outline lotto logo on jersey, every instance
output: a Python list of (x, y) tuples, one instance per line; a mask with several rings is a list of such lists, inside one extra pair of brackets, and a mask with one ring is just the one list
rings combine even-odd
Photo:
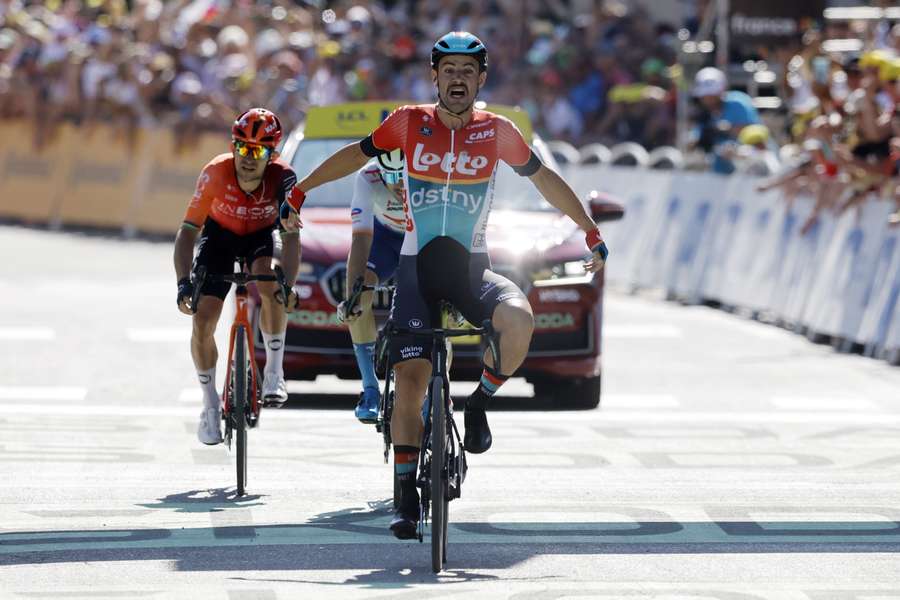
[(428, 172), (433, 167), (437, 166), (443, 173), (448, 174), (456, 173), (462, 175), (474, 176), (480, 170), (485, 168), (489, 162), (487, 157), (482, 155), (470, 155), (466, 150), (457, 154), (446, 152), (443, 156), (430, 152), (426, 152), (424, 144), (418, 143), (414, 149), (413, 158), (413, 169), (420, 172)]

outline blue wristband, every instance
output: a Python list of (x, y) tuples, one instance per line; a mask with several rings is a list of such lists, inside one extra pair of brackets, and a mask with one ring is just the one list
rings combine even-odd
[(591, 250), (594, 252), (598, 252), (603, 260), (606, 261), (608, 254), (608, 249), (605, 242), (601, 242)]

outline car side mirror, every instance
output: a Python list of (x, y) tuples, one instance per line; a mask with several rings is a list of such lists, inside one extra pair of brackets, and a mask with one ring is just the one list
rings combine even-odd
[(592, 219), (597, 223), (618, 220), (623, 218), (625, 210), (623, 205), (617, 201), (615, 197), (593, 189), (586, 197), (587, 202)]

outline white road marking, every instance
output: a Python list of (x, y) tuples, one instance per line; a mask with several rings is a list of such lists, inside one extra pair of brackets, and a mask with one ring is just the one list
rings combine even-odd
[[(72, 400), (77, 401), (84, 400), (87, 393), (87, 389), (82, 387), (58, 386), (0, 386), (0, 400)], [(47, 407), (47, 412), (56, 412), (58, 407)]]
[(0, 340), (21, 341), (34, 341), (51, 340), (55, 338), (55, 331), (49, 327), (4, 326), (0, 328)]
[(603, 394), (601, 398), (601, 404), (603, 408), (622, 408), (635, 409), (658, 408), (676, 408), (680, 406), (680, 403), (675, 396), (664, 394)]
[[(341, 379), (332, 375), (320, 376), (314, 381), (303, 381), (295, 380), (286, 382), (286, 387), (289, 394), (346, 394), (358, 395), (362, 390), (362, 383), (358, 380), (351, 380)], [(379, 387), (383, 388), (383, 381), (379, 381)]]
[(129, 341), (141, 343), (180, 342), (189, 341), (191, 336), (191, 330), (189, 326), (184, 327), (172, 328), (127, 328), (126, 335)]
[(611, 324), (603, 326), (602, 335), (607, 338), (681, 338), (683, 335), (681, 328), (675, 326), (662, 324), (655, 325), (633, 324)]
[(812, 396), (806, 397), (784, 396), (776, 396), (771, 399), (771, 402), (776, 408), (784, 410), (808, 410), (812, 411), (833, 410), (872, 410), (877, 408), (876, 404), (866, 399), (855, 397), (840, 398), (830, 397), (818, 397)]
[[(635, 411), (618, 410), (598, 413), (597, 423), (639, 423), (644, 426), (660, 423), (722, 423), (731, 426), (748, 423), (777, 424), (822, 424), (877, 425), (900, 424), (900, 413), (868, 412), (729, 412), (657, 411)], [(175, 418), (196, 417), (194, 407), (174, 407), (103, 405), (58, 405), (31, 404), (16, 407), (16, 415), (95, 416), (129, 417), (138, 416), (167, 416)], [(296, 420), (309, 422), (311, 413), (323, 412), (314, 410), (270, 410), (264, 410), (264, 419), (291, 421)], [(334, 411), (326, 411), (338, 421), (345, 419), (343, 412), (338, 417)], [(567, 422), (572, 419), (558, 421), (552, 417), (545, 422)], [(533, 419), (533, 414), (524, 414), (522, 418)]]

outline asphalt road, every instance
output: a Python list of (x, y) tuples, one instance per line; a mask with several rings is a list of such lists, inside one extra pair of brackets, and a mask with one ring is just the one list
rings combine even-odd
[(199, 400), (188, 350), (189, 320), (175, 310), (170, 244), (139, 242), (0, 226), (0, 468), (0, 596), (15, 598), (491, 598), (549, 600), (565, 598), (900, 599), (900, 370), (879, 361), (839, 354), (784, 331), (716, 311), (611, 293), (607, 296), (603, 408), (594, 412), (561, 411), (526, 398), (531, 386), (512, 379), (490, 417), (496, 440), (490, 453), (472, 457), (462, 499), (452, 503), (448, 570), (437, 577), (430, 572), (430, 544), (394, 541), (387, 530), (391, 471), (382, 461), (380, 437), (351, 416), (357, 383), (325, 379), (292, 386), (289, 407), (263, 413), (261, 428), (251, 433), (249, 496), (234, 498), (232, 456), (225, 447), (204, 448), (194, 437)]

